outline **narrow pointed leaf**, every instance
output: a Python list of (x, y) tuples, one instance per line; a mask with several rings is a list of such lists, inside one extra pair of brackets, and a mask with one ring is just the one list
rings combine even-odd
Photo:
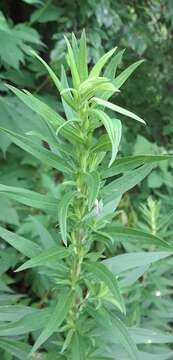
[[(64, 123), (65, 125), (65, 121), (62, 117), (46, 104), (42, 101), (37, 98), (27, 91), (23, 92), (12, 86), (11, 85), (7, 85), (8, 88), (22, 101), (30, 108), (38, 114), (44, 119), (46, 123), (51, 125), (57, 130), (58, 127), (63, 125)], [(63, 128), (62, 129), (62, 134), (69, 140), (78, 141), (76, 142), (82, 143), (83, 141), (80, 136), (76, 133), (72, 127), (69, 124)]]
[(12, 246), (19, 251), (24, 255), (28, 257), (32, 257), (40, 253), (41, 251), (41, 250), (40, 246), (33, 242), (19, 235), (14, 232), (8, 230), (0, 226), (0, 236), (1, 238)]
[(105, 167), (106, 168), (101, 168), (101, 173), (103, 178), (111, 177), (121, 173), (123, 173), (127, 171), (132, 170), (140, 166), (149, 163), (158, 165), (157, 164), (157, 163), (164, 160), (168, 160), (173, 158), (173, 156), (166, 154), (164, 155), (140, 155), (123, 157), (115, 160), (117, 161), (109, 168)]
[(80, 84), (80, 79), (77, 67), (75, 60), (74, 54), (71, 46), (70, 43), (66, 37), (65, 38), (66, 42), (68, 51), (68, 59), (71, 72), (73, 81), (73, 85), (75, 89), (79, 89), (78, 88)]
[(86, 174), (86, 181), (88, 185), (88, 205), (89, 211), (91, 210), (97, 198), (100, 186), (100, 177), (98, 172), (97, 171), (93, 171), (93, 172)]
[(101, 110), (93, 110), (92, 113), (97, 113), (95, 114), (99, 117), (103, 124), (107, 132), (111, 142), (112, 146), (112, 152), (111, 159), (109, 163), (109, 167), (111, 166), (115, 159), (117, 154), (119, 145), (120, 143), (122, 131), (122, 128), (121, 121), (117, 119), (113, 118), (113, 119), (111, 118)]
[(102, 99), (96, 97), (91, 100), (93, 101), (99, 105), (103, 106), (111, 110), (119, 113), (123, 115), (131, 118), (144, 124), (145, 124), (145, 121), (138, 116), (131, 112), (117, 105), (111, 103)]
[(69, 192), (64, 195), (59, 203), (58, 208), (59, 208), (58, 212), (58, 216), (60, 228), (60, 232), (61, 232), (62, 239), (65, 245), (67, 246), (67, 219), (68, 209), (71, 202), (73, 198), (76, 193), (77, 192)]
[(6, 129), (0, 128), (0, 131), (5, 132), (12, 142), (13, 142), (18, 146), (38, 159), (44, 163), (60, 171), (67, 173), (72, 172), (72, 169), (70, 170), (69, 166), (66, 166), (64, 161), (59, 157), (53, 153), (49, 150), (47, 150), (42, 146), (30, 140), (27, 136), (23, 136), (13, 132)]
[(36, 208), (41, 209), (44, 211), (49, 212), (55, 215), (57, 214), (58, 208), (57, 200), (47, 195), (43, 195), (26, 189), (16, 187), (8, 186), (1, 184), (0, 185), (0, 193), (5, 194), (11, 199), (23, 204), (29, 206)]
[(138, 168), (132, 171), (130, 171), (121, 176), (117, 179), (111, 182), (103, 188), (102, 192), (102, 196), (104, 197), (106, 203), (121, 195), (125, 194), (124, 193), (132, 188), (142, 181), (151, 171), (153, 167), (153, 165), (151, 164), (147, 164), (142, 166), (138, 169)]
[(98, 61), (93, 67), (89, 75), (89, 77), (95, 77), (100, 75), (100, 73), (104, 66), (112, 56), (116, 50), (118, 48), (116, 47), (112, 49), (101, 57)]
[(119, 274), (120, 273), (134, 268), (148, 265), (160, 260), (168, 257), (172, 255), (173, 255), (173, 252), (161, 251), (163, 252), (136, 252), (119, 255), (116, 256), (105, 260), (103, 260), (103, 262), (109, 269), (111, 271), (115, 274)]
[(32, 352), (36, 352), (39, 347), (57, 330), (62, 323), (66, 317), (70, 309), (73, 299), (72, 293), (68, 291), (64, 291), (58, 296), (58, 300), (56, 305), (48, 321), (46, 326), (38, 338), (33, 347)]
[(87, 55), (86, 38), (85, 30), (83, 30), (80, 41), (79, 54), (79, 73), (81, 82), (82, 82), (87, 79), (88, 75)]
[(136, 69), (140, 64), (144, 62), (144, 60), (140, 60), (138, 61), (133, 64), (132, 64), (126, 69), (122, 72), (115, 78), (113, 82), (115, 86), (115, 87), (119, 89), (130, 76)]
[(98, 280), (101, 282), (104, 282), (114, 297), (120, 310), (124, 313), (126, 312), (124, 302), (119, 289), (118, 283), (115, 276), (113, 275), (111, 271), (110, 271), (105, 267), (103, 263), (89, 263), (91, 264), (86, 264), (86, 266), (87, 270), (93, 274), (96, 278)]
[(111, 237), (113, 242), (115, 241), (120, 242), (131, 242), (135, 244), (136, 243), (140, 242), (141, 246), (146, 245), (152, 246), (150, 245), (152, 245), (167, 249), (168, 250), (173, 250), (173, 246), (157, 236), (141, 230), (128, 227), (124, 226), (111, 225), (108, 227), (104, 228), (104, 231)]
[(70, 255), (68, 249), (58, 246), (43, 251), (38, 255), (27, 261), (16, 270), (16, 272), (22, 271), (27, 269), (36, 267), (40, 266), (44, 266), (48, 265), (57, 260), (62, 259)]

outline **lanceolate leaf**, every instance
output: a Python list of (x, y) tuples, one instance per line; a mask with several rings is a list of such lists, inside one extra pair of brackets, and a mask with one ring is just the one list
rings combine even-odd
[(136, 169), (132, 171), (127, 172), (126, 174), (111, 182), (103, 188), (102, 193), (106, 203), (123, 194), (127, 191), (135, 186), (145, 178), (151, 171), (153, 166), (151, 164), (147, 164), (142, 166), (138, 169)]
[(117, 159), (115, 163), (109, 168), (101, 168), (101, 173), (103, 178), (111, 177), (121, 173), (123, 173), (129, 170), (132, 170), (140, 166), (149, 163), (158, 165), (156, 163), (164, 160), (168, 160), (173, 158), (171, 155), (163, 154), (165, 155), (144, 155), (130, 156)]
[(98, 61), (93, 67), (89, 75), (89, 77), (95, 77), (99, 76), (102, 69), (109, 59), (114, 53), (116, 51), (117, 47), (114, 48), (102, 56)]
[(45, 149), (44, 147), (30, 140), (27, 136), (23, 136), (8, 130), (0, 128), (0, 132), (1, 131), (5, 132), (8, 135), (12, 142), (13, 142), (18, 146), (27, 152), (31, 154), (37, 158), (44, 163), (60, 171), (67, 173), (71, 172), (70, 168), (65, 165), (65, 162), (56, 155), (50, 151)]
[[(128, 330), (121, 320), (116, 316), (110, 313), (106, 308), (102, 307), (96, 311), (92, 311), (92, 312), (96, 319), (99, 325), (98, 332), (98, 334), (105, 334), (105, 338), (103, 335), (103, 344), (105, 339), (107, 332), (110, 332), (110, 335), (114, 334), (113, 340), (114, 338), (116, 346), (117, 348), (117, 343), (121, 345), (126, 351), (128, 355), (128, 359), (131, 360), (138, 360), (138, 354), (136, 346), (129, 333)], [(106, 348), (110, 349), (109, 348), (111, 345), (112, 336), (111, 336), (110, 343), (107, 344)], [(108, 341), (109, 343), (109, 338)]]
[(94, 113), (99, 117), (103, 124), (106, 129), (112, 145), (112, 154), (111, 159), (109, 163), (109, 167), (111, 166), (115, 159), (117, 154), (119, 145), (121, 138), (122, 128), (121, 121), (117, 119), (113, 118), (113, 119), (111, 118), (101, 110), (93, 110), (92, 113)]
[(35, 358), (34, 356), (30, 355), (31, 347), (31, 346), (27, 344), (17, 340), (15, 340), (4, 338), (2, 339), (1, 337), (0, 342), (0, 348), (1, 348), (9, 354), (13, 356), (18, 359), (23, 360), (23, 359), (34, 360)]
[[(57, 90), (61, 93), (63, 89), (64, 89), (62, 84), (61, 82), (55, 74), (54, 72), (48, 64), (34, 51), (32, 49), (32, 52), (31, 52), (44, 66), (47, 70), (57, 89)], [(73, 103), (72, 98), (69, 97), (68, 94), (64, 94), (64, 96), (63, 97), (66, 102), (73, 107)]]
[(76, 193), (76, 192), (72, 191), (74, 192), (69, 192), (64, 195), (58, 205), (58, 216), (60, 228), (60, 232), (61, 232), (62, 239), (65, 245), (67, 246), (67, 219), (68, 209), (71, 202), (73, 198)]
[[(74, 110), (67, 104), (63, 98), (62, 96), (62, 103), (64, 108), (64, 112), (65, 112), (67, 120), (71, 120), (75, 118), (76, 114)], [(61, 73), (61, 81), (63, 85), (64, 88), (67, 89), (69, 88), (69, 86), (65, 71), (64, 67), (63, 66), (62, 64)], [(69, 97), (71, 97), (71, 93), (69, 93)]]
[(40, 253), (41, 251), (41, 250), (40, 246), (35, 243), (34, 242), (24, 238), (25, 237), (20, 236), (14, 232), (8, 230), (0, 226), (0, 237), (5, 241), (22, 253), (24, 255), (28, 257), (32, 257)]
[(41, 266), (45, 266), (54, 263), (57, 261), (66, 257), (69, 256), (69, 250), (59, 246), (57, 246), (43, 251), (38, 255), (36, 256), (26, 262), (17, 269), (16, 272), (22, 271), (27, 269), (36, 267)]
[[(19, 97), (21, 101), (22, 101), (30, 108), (42, 117), (46, 122), (46, 123), (50, 124), (57, 130), (58, 127), (64, 125), (65, 121), (62, 117), (46, 104), (42, 101), (37, 98), (27, 91), (23, 92), (14, 87), (10, 85), (6, 85), (15, 95)], [(80, 143), (82, 143), (83, 142), (81, 138), (74, 130), (71, 125), (68, 124), (68, 125), (63, 128), (62, 129), (62, 134), (70, 141), (76, 141)]]
[(173, 255), (173, 252), (168, 252), (164, 251), (166, 252), (136, 252), (119, 255), (116, 256), (105, 260), (103, 262), (109, 269), (111, 271), (116, 275), (127, 270), (129, 270), (138, 267), (144, 266), (150, 264), (151, 264), (157, 261)]
[(99, 105), (103, 106), (111, 110), (121, 114), (125, 116), (129, 117), (142, 123), (145, 124), (145, 121), (138, 116), (131, 112), (117, 105), (111, 103), (102, 99), (96, 97), (92, 99), (92, 101)]
[(73, 337), (72, 339), (71, 346), (71, 360), (84, 360), (86, 359), (85, 352), (84, 341), (80, 335), (76, 332)]
[(121, 62), (122, 58), (123, 55), (125, 50), (123, 49), (113, 56), (113, 57), (106, 67), (105, 71), (104, 72), (104, 76), (110, 79), (110, 80), (114, 80), (116, 72), (118, 66)]
[(86, 175), (86, 180), (88, 187), (88, 206), (89, 210), (91, 210), (97, 198), (100, 186), (100, 180), (99, 173), (96, 171), (92, 171), (94, 172), (88, 173)]
[(87, 56), (86, 38), (85, 30), (83, 30), (80, 41), (79, 54), (79, 73), (81, 82), (82, 82), (87, 79), (88, 75), (88, 71)]
[(59, 294), (57, 303), (50, 317), (46, 326), (38, 338), (36, 342), (33, 347), (32, 352), (34, 352), (58, 329), (66, 317), (68, 312), (69, 312), (73, 299), (72, 293), (68, 291), (65, 291)]
[(86, 264), (86, 266), (87, 270), (93, 274), (99, 282), (104, 282), (111, 292), (112, 294), (115, 298), (117, 305), (122, 312), (125, 313), (125, 308), (122, 296), (121, 295), (116, 278), (103, 264), (96, 262), (98, 263), (94, 263)]
[(142, 246), (147, 245), (152, 246), (150, 245), (154, 245), (158, 247), (165, 248), (170, 251), (173, 250), (173, 247), (168, 243), (157, 236), (140, 230), (123, 226), (111, 225), (108, 227), (104, 228), (104, 231), (111, 237), (113, 242), (124, 242), (122, 241), (128, 242), (132, 241), (133, 244), (133, 242), (141, 245)]
[(43, 195), (26, 189), (16, 187), (8, 186), (1, 184), (0, 185), (0, 193), (5, 194), (11, 199), (28, 206), (36, 208), (41, 209), (44, 211), (49, 212), (57, 216), (58, 206), (57, 200), (47, 195)]
[(143, 63), (144, 60), (140, 60), (131, 65), (117, 76), (114, 80), (113, 82), (115, 86), (115, 87), (119, 89), (129, 77), (141, 63)]
[(115, 328), (116, 332), (116, 334), (118, 337), (120, 344), (122, 344), (122, 345), (129, 355), (130, 359), (134, 360), (138, 360), (138, 354), (136, 346), (131, 337), (129, 334), (129, 333), (123, 322), (116, 316), (112, 316), (111, 318), (112, 324), (112, 332)]
[(68, 51), (68, 59), (69, 63), (72, 76), (73, 81), (73, 85), (75, 89), (79, 89), (78, 88), (80, 84), (80, 79), (78, 71), (75, 60), (74, 54), (72, 49), (70, 43), (66, 37), (65, 38), (66, 42)]
[(8, 336), (6, 337), (12, 336), (16, 336), (30, 333), (30, 332), (38, 330), (43, 328), (47, 324), (48, 320), (52, 314), (52, 308), (50, 307), (40, 310), (33, 309), (33, 312), (27, 314), (18, 320), (16, 321), (11, 322), (7, 324), (7, 323), (0, 325), (0, 336)]

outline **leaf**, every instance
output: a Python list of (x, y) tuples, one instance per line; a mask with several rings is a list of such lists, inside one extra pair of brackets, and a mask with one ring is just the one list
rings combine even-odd
[(119, 89), (129, 77), (135, 70), (140, 64), (144, 62), (143, 58), (142, 60), (140, 60), (132, 64), (126, 69), (119, 74), (121, 75), (119, 75), (114, 79), (113, 83), (115, 86), (115, 87)]
[[(137, 350), (136, 346), (131, 337), (128, 331), (128, 330), (122, 321), (116, 316), (112, 314), (104, 307), (100, 307), (99, 309), (92, 311), (95, 318), (99, 325), (98, 332), (96, 329), (96, 334), (100, 336), (103, 334), (103, 340), (102, 338), (103, 344), (106, 337), (109, 332), (111, 335), (110, 342), (111, 343), (107, 344), (107, 338), (106, 341), (106, 347), (107, 349), (111, 349), (111, 345), (112, 335), (113, 333), (113, 340), (114, 340), (116, 344), (116, 349), (117, 347), (117, 343), (121, 345), (126, 351), (128, 355), (128, 359), (134, 360), (138, 360)], [(109, 337), (108, 340), (109, 342)]]
[(88, 205), (89, 211), (91, 210), (98, 196), (100, 185), (100, 177), (98, 172), (96, 171), (92, 171), (94, 172), (88, 173), (86, 175), (86, 180), (88, 187)]
[(145, 124), (145, 121), (138, 116), (131, 112), (117, 105), (111, 103), (102, 99), (95, 97), (91, 100), (94, 102), (99, 105), (103, 106), (111, 110), (119, 113), (123, 115), (131, 118), (144, 124)]
[(112, 239), (113, 242), (117, 241), (118, 242), (128, 241), (130, 243), (131, 240), (134, 244), (141, 244), (141, 246), (146, 245), (146, 244), (150, 246), (153, 245), (165, 248), (170, 251), (173, 250), (173, 249), (172, 245), (155, 235), (153, 235), (147, 232), (136, 229), (130, 228), (131, 227), (113, 225), (109, 225), (109, 227), (105, 227), (104, 230)]
[(40, 253), (41, 252), (41, 248), (35, 243), (34, 242), (24, 238), (25, 237), (19, 236), (19, 235), (0, 226), (0, 237), (2, 237), (4, 241), (5, 241), (8, 243), (23, 254), (24, 255), (28, 257), (32, 257)]
[(52, 314), (52, 309), (51, 307), (40, 310), (32, 309), (33, 311), (27, 314), (18, 320), (7, 324), (0, 324), (0, 336), (8, 336), (6, 337), (12, 336), (16, 336), (30, 333), (31, 332), (38, 330), (42, 328), (46, 325)]
[(82, 33), (80, 41), (79, 52), (79, 73), (81, 82), (85, 81), (88, 77), (88, 72), (87, 57), (87, 53), (86, 38), (86, 34), (84, 29), (82, 32)]
[(55, 215), (57, 214), (58, 208), (57, 200), (47, 195), (43, 195), (26, 189), (16, 187), (8, 186), (1, 184), (0, 185), (0, 193), (4, 194), (10, 198), (25, 205), (40, 209), (44, 211), (49, 212)]
[(40, 266), (44, 266), (51, 265), (51, 263), (56, 261), (57, 260), (62, 259), (68, 256), (69, 256), (69, 251), (66, 249), (62, 247), (58, 246), (45, 250), (43, 250), (40, 254), (25, 262), (25, 263), (15, 270), (17, 272), (22, 271), (27, 269), (36, 267)]
[(101, 282), (104, 282), (106, 286), (107, 286), (114, 297), (116, 301), (118, 308), (124, 313), (126, 313), (124, 302), (119, 289), (118, 283), (115, 276), (113, 275), (111, 271), (109, 271), (103, 263), (97, 263), (99, 262), (95, 263), (90, 263), (85, 265), (88, 271), (92, 273), (96, 278), (98, 280)]
[[(76, 113), (75, 112), (71, 107), (71, 106), (68, 105), (63, 98), (62, 96), (62, 102), (64, 110), (64, 111), (66, 115), (67, 120), (69, 120), (69, 121), (75, 118), (76, 117)], [(64, 88), (64, 89), (68, 89), (69, 87), (68, 81), (66, 75), (65, 70), (62, 64), (61, 71), (61, 81)], [(71, 93), (68, 95), (71, 96)]]
[(58, 210), (58, 216), (60, 228), (60, 232), (61, 232), (62, 239), (65, 245), (67, 246), (67, 215), (69, 206), (73, 198), (76, 193), (76, 190), (74, 193), (74, 191), (72, 192), (68, 192), (64, 195), (59, 203)]
[(51, 316), (48, 321), (46, 327), (45, 327), (35, 343), (32, 350), (32, 353), (37, 351), (37, 350), (54, 332), (58, 330), (59, 327), (62, 323), (66, 317), (70, 309), (73, 299), (73, 297), (70, 291), (64, 291), (59, 294), (57, 303), (53, 311), (52, 312)]
[(32, 307), (21, 305), (3, 305), (1, 306), (0, 307), (0, 321), (13, 322), (19, 320), (24, 317), (24, 316), (29, 314), (29, 315), (37, 312), (37, 310)]
[(157, 164), (160, 161), (172, 159), (172, 155), (163, 154), (165, 155), (145, 155), (129, 156), (117, 159), (115, 163), (110, 168), (104, 167), (106, 168), (101, 168), (101, 173), (103, 178), (111, 177), (121, 173), (123, 173), (129, 170), (132, 170), (142, 165), (149, 163), (153, 164)]
[[(65, 121), (62, 117), (46, 104), (42, 101), (37, 98), (27, 91), (23, 92), (14, 87), (10, 85), (6, 85), (14, 94), (30, 108), (42, 117), (46, 122), (46, 123), (51, 125), (57, 130), (58, 127), (63, 125), (64, 123), (65, 125)], [(75, 132), (71, 125), (68, 124), (68, 125), (62, 128), (62, 133), (69, 141), (73, 141), (81, 143), (83, 143), (83, 141), (79, 135)]]
[(68, 53), (68, 60), (72, 76), (73, 84), (74, 88), (77, 89), (78, 89), (78, 88), (80, 84), (80, 79), (78, 71), (75, 60), (74, 54), (69, 41), (68, 40), (66, 36), (65, 35), (65, 40), (67, 45)]
[(151, 343), (155, 344), (168, 343), (173, 343), (173, 335), (169, 333), (163, 333), (159, 331), (155, 330), (140, 328), (129, 328), (129, 332), (131, 336), (136, 344), (147, 344)]
[(84, 342), (81, 336), (76, 332), (77, 333), (74, 333), (71, 344), (71, 360), (84, 360), (86, 359), (85, 352)]
[(120, 143), (122, 131), (122, 128), (121, 121), (117, 119), (112, 119), (106, 114), (103, 111), (99, 110), (93, 110), (92, 113), (96, 113), (102, 122), (107, 132), (111, 142), (112, 146), (112, 154), (111, 159), (109, 163), (109, 167), (111, 166), (115, 159), (117, 154), (119, 145)]
[(170, 256), (173, 255), (173, 252), (168, 252), (164, 251), (166, 252), (136, 252), (119, 255), (116, 256), (102, 261), (103, 264), (107, 266), (112, 273), (116, 275), (120, 274), (120, 273), (134, 268), (143, 266), (148, 265), (165, 258)]
[(35, 357), (30, 355), (31, 347), (31, 346), (27, 344), (17, 340), (9, 339), (7, 339), (3, 338), (5, 339), (0, 339), (0, 348), (2, 348), (2, 349), (16, 358), (21, 360), (26, 359), (28, 360), (35, 359)]
[(26, 136), (23, 136), (13, 132), (6, 129), (0, 128), (0, 131), (2, 131), (7, 134), (7, 135), (11, 140), (13, 142), (18, 146), (27, 152), (31, 154), (37, 158), (44, 163), (60, 171), (67, 173), (71, 172), (73, 170), (70, 170), (69, 166), (66, 166), (64, 161), (61, 159), (56, 155), (49, 150), (47, 150), (41, 146), (27, 138)]
[(112, 316), (111, 318), (112, 324), (112, 332), (115, 328), (116, 330), (116, 336), (118, 337), (119, 341), (127, 352), (132, 360), (138, 360), (138, 355), (136, 346), (131, 337), (127, 329), (121, 320), (116, 316)]
[(30, 53), (38, 59), (44, 66), (47, 70), (56, 87), (59, 92), (61, 92), (63, 89), (62, 83), (61, 82), (55, 74), (54, 72), (48, 64), (33, 50), (31, 50)]
[[(33, 55), (42, 63), (47, 70), (57, 89), (60, 93), (62, 92), (64, 88), (61, 82), (55, 74), (54, 72), (48, 64), (34, 51), (32, 49), (31, 54)], [(66, 102), (73, 108), (74, 108), (73, 101), (74, 100), (67, 95), (69, 94), (64, 94), (63, 97)]]
[(116, 47), (112, 49), (101, 57), (96, 64), (95, 64), (90, 72), (89, 76), (90, 78), (99, 76), (102, 69), (107, 62), (114, 53), (116, 51), (117, 47)]
[(36, 230), (40, 237), (40, 239), (42, 246), (44, 249), (48, 249), (54, 246), (55, 246), (55, 242), (51, 235), (41, 222), (34, 216), (31, 217), (32, 222), (35, 227)]
[(110, 79), (110, 80), (114, 80), (116, 72), (118, 66), (121, 62), (122, 58), (123, 55), (125, 50), (124, 49), (120, 51), (115, 55), (114, 56), (111, 60), (106, 67), (105, 71), (104, 72), (104, 77), (106, 77)]
[(130, 189), (137, 185), (139, 183), (151, 172), (152, 168), (152, 164), (146, 164), (132, 171), (127, 172), (125, 175), (119, 177), (118, 179), (114, 180), (104, 187), (102, 191), (103, 198), (105, 199), (105, 203), (106, 203), (120, 196)]

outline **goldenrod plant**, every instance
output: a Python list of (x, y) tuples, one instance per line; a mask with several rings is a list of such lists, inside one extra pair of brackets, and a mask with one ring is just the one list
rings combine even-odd
[[(43, 214), (49, 214), (54, 232), (46, 232), (45, 242), (38, 243), (0, 226), (0, 237), (24, 255), (21, 259), (29, 258), (14, 271), (36, 271), (48, 280), (50, 289), (45, 307), (27, 306), (22, 303), (18, 305), (9, 305), (6, 309), (6, 321), (0, 325), (0, 347), (19, 359), (76, 360), (124, 360), (151, 359), (151, 354), (143, 347), (136, 344), (146, 344), (146, 337), (138, 328), (139, 342), (135, 332), (135, 324), (129, 330), (126, 319), (126, 287), (129, 271), (138, 279), (145, 270), (145, 266), (171, 255), (172, 248), (157, 236), (144, 231), (124, 227), (115, 222), (116, 211), (124, 193), (142, 181), (161, 160), (168, 159), (169, 155), (142, 155), (117, 158), (122, 134), (122, 123), (127, 117), (131, 119), (132, 130), (137, 120), (145, 126), (144, 120), (130, 111), (121, 107), (115, 103), (121, 87), (136, 68), (141, 64), (142, 60), (136, 62), (116, 76), (116, 69), (123, 55), (115, 48), (104, 54), (92, 68), (88, 68), (85, 30), (78, 41), (73, 33), (71, 43), (66, 37), (67, 53), (67, 72), (63, 67), (60, 80), (49, 66), (36, 52), (32, 51), (32, 55), (45, 66), (62, 100), (63, 112), (60, 114), (27, 90), (22, 91), (10, 85), (6, 85), (20, 100), (41, 117), (47, 127), (47, 136), (31, 130), (23, 135), (1, 128), (2, 132), (19, 147), (34, 156), (52, 171), (58, 173), (55, 196), (51, 194), (35, 192), (28, 189), (1, 184), (0, 193), (12, 200), (29, 207), (37, 209)], [(119, 242), (124, 243), (133, 241), (141, 242), (141, 251), (110, 255), (109, 249), (111, 245)], [(154, 244), (157, 251), (143, 251), (143, 244)], [(109, 100), (114, 94), (114, 102)]]

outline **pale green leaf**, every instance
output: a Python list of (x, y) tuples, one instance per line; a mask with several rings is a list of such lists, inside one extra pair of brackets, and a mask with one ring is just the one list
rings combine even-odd
[(71, 46), (70, 43), (66, 37), (65, 36), (66, 45), (67, 43), (68, 55), (68, 60), (72, 76), (73, 84), (74, 88), (77, 89), (78, 89), (78, 88), (80, 84), (80, 79), (77, 67), (75, 60), (74, 54)]
[(96, 171), (92, 171), (94, 172), (88, 173), (86, 175), (86, 180), (88, 187), (88, 205), (89, 211), (91, 210), (97, 198), (99, 192), (100, 184), (100, 177), (98, 172)]
[(27, 269), (36, 267), (40, 266), (44, 266), (51, 265), (51, 263), (69, 256), (69, 250), (59, 246), (57, 246), (47, 250), (43, 250), (39, 255), (35, 256), (31, 259), (25, 262), (25, 263), (15, 270), (17, 272), (22, 271)]
[(140, 64), (144, 62), (144, 60), (140, 60), (136, 62), (135, 63), (130, 65), (128, 68), (123, 71), (114, 79), (113, 84), (114, 82), (115, 87), (119, 89), (129, 77), (135, 70)]
[(72, 293), (68, 291), (65, 291), (59, 294), (57, 303), (47, 323), (46, 327), (45, 327), (35, 343), (33, 347), (32, 352), (34, 352), (58, 329), (66, 317), (70, 309), (73, 299)]
[(111, 166), (115, 159), (117, 154), (119, 145), (120, 143), (122, 131), (122, 128), (121, 121), (117, 119), (113, 118), (114, 119), (111, 118), (101, 110), (92, 110), (93, 115), (94, 113), (99, 117), (103, 124), (107, 132), (111, 142), (112, 146), (112, 152), (111, 159), (109, 163), (109, 167)]
[(63, 196), (62, 197), (60, 203), (59, 201), (58, 210), (58, 216), (60, 228), (60, 232), (61, 232), (62, 239), (65, 245), (67, 246), (67, 219), (68, 209), (73, 198), (76, 193), (76, 192), (72, 191), (74, 192), (68, 192)]
[(119, 113), (123, 115), (131, 118), (144, 124), (145, 124), (145, 121), (138, 116), (131, 112), (117, 105), (111, 103), (102, 99), (94, 97), (92, 100), (92, 101), (101, 106), (103, 106), (111, 110)]
[(86, 37), (85, 30), (83, 30), (82, 33), (80, 41), (79, 52), (79, 73), (81, 82), (82, 82), (87, 79), (88, 75), (87, 55)]
[(107, 286), (114, 297), (116, 301), (116, 303), (119, 309), (124, 313), (126, 312), (124, 302), (119, 289), (118, 283), (115, 276), (113, 275), (111, 271), (109, 271), (107, 267), (102, 263), (88, 263), (90, 264), (86, 264), (86, 266), (87, 270), (93, 274), (99, 282), (104, 282), (106, 286)]
[(72, 168), (71, 170), (68, 164), (68, 166), (66, 165), (64, 160), (63, 160), (57, 155), (56, 155), (49, 150), (47, 150), (42, 146), (30, 140), (27, 136), (23, 136), (6, 129), (0, 128), (0, 131), (5, 132), (12, 142), (13, 142), (18, 146), (27, 152), (31, 154), (41, 161), (49, 166), (66, 173), (72, 172)]
[(96, 64), (95, 64), (90, 72), (89, 77), (95, 77), (100, 75), (100, 73), (104, 66), (112, 56), (115, 52), (117, 48), (118, 47), (116, 47), (112, 49), (101, 57)]
[(21, 236), (20, 236), (14, 232), (8, 230), (0, 226), (0, 236), (1, 238), (12, 246), (19, 251), (24, 255), (28, 257), (32, 257), (40, 253), (41, 251), (41, 250), (40, 246), (33, 242)]
[(172, 252), (168, 252), (164, 251), (166, 252), (136, 252), (119, 255), (113, 257), (105, 260), (103, 262), (109, 269), (111, 271), (116, 275), (120, 273), (134, 268), (152, 264), (153, 263), (160, 260), (170, 256), (173, 255), (173, 253)]
[(0, 193), (4, 194), (9, 197), (9, 198), (14, 200), (25, 205), (40, 209), (44, 211), (49, 212), (55, 215), (57, 215), (58, 208), (58, 204), (56, 199), (47, 195), (43, 195), (26, 189), (16, 187), (8, 186), (1, 184), (0, 185)]

